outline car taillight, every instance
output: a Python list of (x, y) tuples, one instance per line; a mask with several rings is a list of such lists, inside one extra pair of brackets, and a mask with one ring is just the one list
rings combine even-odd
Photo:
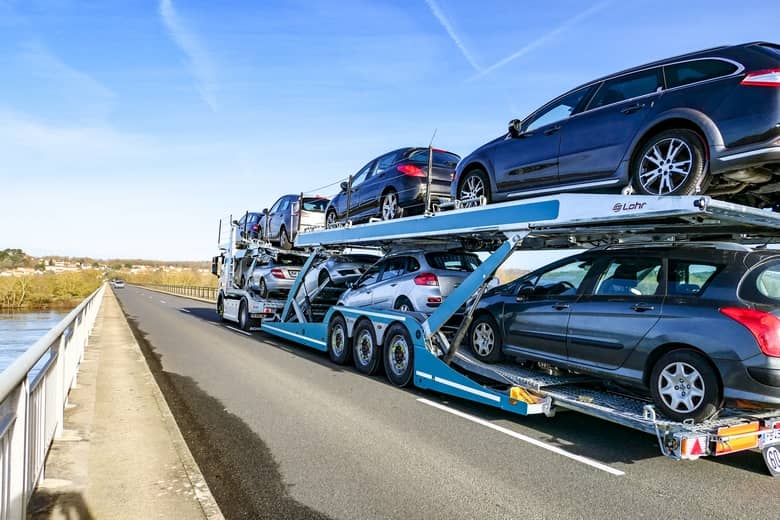
[(280, 269), (272, 269), (271, 272), (271, 274), (273, 277), (282, 279), (285, 278), (283, 271)]
[(765, 355), (773, 357), (780, 357), (780, 319), (771, 313), (756, 310), (741, 308), (728, 307), (726, 308), (721, 308), (720, 312), (736, 321), (748, 329), (756, 339), (760, 349)]
[(429, 286), (439, 286), (439, 282), (437, 276), (431, 273), (422, 273), (414, 278), (414, 282), (416, 285)]
[(252, 230), (256, 232), (257, 231), (259, 230), (259, 224), (254, 224)]
[(426, 173), (422, 169), (417, 166), (409, 164), (398, 165), (397, 170), (403, 174), (408, 176), (419, 177), (425, 177)]
[(747, 74), (740, 84), (747, 86), (780, 87), (780, 68), (776, 69), (769, 69), (751, 72)]

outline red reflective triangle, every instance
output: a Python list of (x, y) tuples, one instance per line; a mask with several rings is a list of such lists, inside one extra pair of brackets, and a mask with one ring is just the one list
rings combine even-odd
[(700, 438), (696, 438), (694, 442), (693, 446), (691, 450), (690, 455), (703, 455), (704, 453), (703, 447), (701, 445), (702, 439)]

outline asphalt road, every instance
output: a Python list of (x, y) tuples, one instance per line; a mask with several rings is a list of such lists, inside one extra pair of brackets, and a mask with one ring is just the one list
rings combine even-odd
[(136, 332), (187, 441), (227, 518), (461, 519), (558, 518), (778, 518), (780, 481), (767, 476), (760, 454), (752, 452), (693, 462), (677, 462), (661, 456), (654, 437), (568, 411), (554, 418), (518, 417), (430, 392), (392, 387), (383, 377), (368, 378), (331, 363), (327, 356), (255, 331), (249, 336), (222, 324), (209, 304), (131, 287), (115, 291)]

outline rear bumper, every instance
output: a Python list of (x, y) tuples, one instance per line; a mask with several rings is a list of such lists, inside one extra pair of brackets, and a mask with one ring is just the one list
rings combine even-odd
[(761, 405), (780, 408), (780, 358), (769, 358), (762, 355), (758, 355), (747, 360), (739, 361), (726, 361), (718, 360), (716, 363), (720, 369), (724, 384), (724, 397), (728, 402), (745, 401)]
[(710, 169), (714, 174), (725, 172), (761, 166), (769, 164), (776, 164), (776, 170), (780, 171), (780, 139), (774, 139), (773, 141), (747, 147), (741, 147), (738, 149), (729, 149), (721, 151), (718, 153), (712, 153)]

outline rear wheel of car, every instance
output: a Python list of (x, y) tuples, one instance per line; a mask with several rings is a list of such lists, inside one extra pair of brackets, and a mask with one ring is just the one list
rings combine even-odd
[(719, 380), (712, 365), (701, 355), (691, 350), (674, 350), (663, 355), (653, 366), (650, 379), (650, 390), (654, 401), (664, 415), (676, 421), (692, 420), (697, 423), (711, 418), (719, 411), (722, 393)]
[(258, 291), (261, 297), (263, 298), (267, 298), (268, 296), (268, 291), (266, 283), (264, 279), (265, 278), (261, 278), (258, 287)]
[(399, 323), (395, 323), (387, 332), (385, 336), (387, 338), (383, 352), (385, 357), (384, 362), (385, 371), (388, 378), (395, 385), (401, 387), (407, 386), (411, 380), (413, 371), (414, 347), (410, 335), (406, 327)]
[(479, 205), (478, 201), (480, 197), (484, 197), (487, 203), (491, 202), (490, 186), (487, 174), (482, 170), (477, 168), (469, 171), (464, 174), (459, 185), (458, 192), (458, 200), (471, 200), (463, 205), (467, 207), (471, 207)]
[(398, 195), (394, 190), (390, 190), (382, 196), (380, 203), (380, 216), (382, 220), (392, 220), (398, 217), (399, 209), (400, 209)]
[(408, 298), (404, 297), (399, 297), (395, 304), (394, 308), (399, 311), (405, 313), (412, 312), (415, 310), (412, 303)]
[(221, 321), (225, 321), (224, 312), (224, 298), (221, 293), (218, 297), (216, 310), (219, 317)]
[(337, 227), (337, 215), (335, 209), (329, 209), (326, 215), (326, 228), (331, 229)]
[(471, 327), (469, 338), (472, 350), (475, 356), (480, 360), (489, 363), (497, 363), (503, 358), (502, 347), (502, 340), (500, 332), (496, 322), (490, 315), (482, 314), (475, 319)]
[(280, 247), (283, 249), (288, 250), (292, 249), (293, 245), (290, 239), (287, 231), (285, 227), (281, 227), (280, 232)]
[(364, 319), (356, 326), (353, 337), (353, 354), (354, 364), (357, 370), (362, 373), (368, 375), (372, 375), (376, 373), (380, 366), (381, 360), (381, 350), (377, 343), (374, 331), (373, 326), (369, 320)]
[(635, 193), (643, 195), (691, 195), (704, 192), (708, 183), (704, 145), (702, 139), (696, 132), (685, 129), (677, 129), (662, 132), (650, 138), (636, 155), (632, 165), (631, 180)]
[(327, 348), (330, 359), (334, 362), (340, 365), (346, 364), (349, 360), (351, 353), (351, 349), (350, 340), (347, 334), (346, 322), (342, 316), (338, 315), (331, 320), (329, 327)]

